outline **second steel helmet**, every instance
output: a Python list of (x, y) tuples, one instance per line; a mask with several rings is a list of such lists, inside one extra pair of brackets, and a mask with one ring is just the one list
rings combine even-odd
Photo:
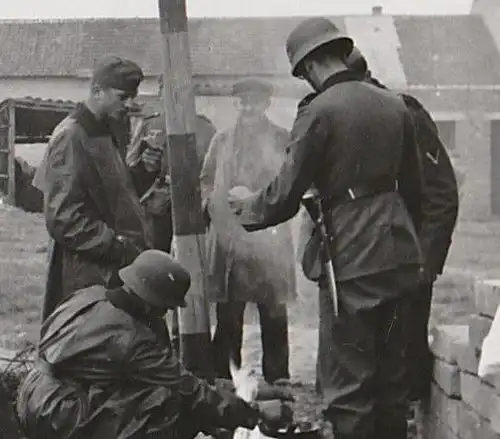
[(348, 56), (351, 52), (353, 47), (353, 40), (338, 29), (336, 25), (327, 19), (319, 17), (314, 17), (301, 22), (290, 34), (286, 42), (286, 50), (291, 66), (293, 76), (299, 76), (299, 67), (304, 58), (320, 47), (330, 43), (336, 46), (337, 50), (344, 56)]
[(354, 47), (351, 53), (345, 60), (347, 67), (352, 70), (361, 74), (365, 75), (368, 71), (368, 64), (366, 59), (359, 49), (356, 47)]

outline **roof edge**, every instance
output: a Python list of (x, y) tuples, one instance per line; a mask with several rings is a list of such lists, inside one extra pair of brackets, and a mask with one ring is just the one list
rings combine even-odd
[[(364, 14), (347, 14), (331, 15), (319, 14), (315, 15), (265, 16), (232, 16), (210, 17), (188, 17), (188, 21), (238, 21), (242, 20), (249, 21), (262, 21), (285, 20), (294, 21), (298, 19), (305, 19), (322, 16), (327, 18), (338, 19), (354, 17), (379, 19), (383, 19), (387, 17), (398, 18), (430, 18), (434, 19), (460, 17), (470, 17), (471, 13), (443, 14), (390, 14), (374, 15), (368, 13)], [(138, 16), (134, 17), (81, 17), (59, 18), (22, 18), (16, 19), (10, 18), (4, 19), (0, 18), (0, 23), (5, 24), (21, 24), (44, 23), (49, 24), (93, 22), (119, 21), (124, 22), (148, 21), (153, 22), (160, 19), (156, 16)]]

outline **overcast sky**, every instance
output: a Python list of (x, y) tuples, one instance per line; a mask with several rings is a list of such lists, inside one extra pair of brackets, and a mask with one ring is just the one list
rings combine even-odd
[[(472, 0), (317, 0), (187, 0), (188, 16), (194, 17), (243, 16), (277, 16), (300, 15), (331, 15), (370, 14), (373, 5), (382, 5), (387, 14), (465, 14), (469, 12)], [(0, 0), (0, 18), (7, 19), (38, 18), (42, 19), (53, 18), (114, 17), (155, 17), (158, 13), (158, 0)]]

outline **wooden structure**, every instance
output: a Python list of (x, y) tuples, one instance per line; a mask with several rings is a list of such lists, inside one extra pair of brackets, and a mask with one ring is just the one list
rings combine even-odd
[(191, 286), (186, 297), (187, 306), (179, 312), (180, 353), (183, 365), (195, 375), (211, 380), (213, 376), (210, 358), (210, 328), (208, 304), (205, 293), (204, 246), (205, 223), (202, 212), (199, 179), (202, 157), (198, 157), (195, 129), (197, 119), (192, 81), (192, 68), (190, 54), (185, 0), (159, 0), (159, 22), (162, 42), (163, 86), (162, 94), (163, 112), (165, 116), (165, 130), (168, 134), (167, 143), (169, 162), (169, 171), (172, 181), (172, 211), (174, 230), (174, 246), (176, 258), (191, 273)]
[(16, 205), (15, 168), (15, 145), (25, 143), (47, 143), (54, 128), (76, 105), (71, 101), (54, 101), (28, 97), (20, 99), (6, 99), (0, 103), (0, 192), (5, 194), (7, 202), (12, 205)]

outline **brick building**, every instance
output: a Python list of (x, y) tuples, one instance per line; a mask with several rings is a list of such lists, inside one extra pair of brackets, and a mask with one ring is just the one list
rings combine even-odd
[[(342, 29), (351, 35), (366, 56), (374, 75), (392, 88), (414, 94), (426, 105), (436, 119), (443, 139), (459, 169), (465, 172), (461, 214), (463, 218), (486, 218), (492, 214), (500, 214), (500, 127), (500, 38), (492, 20), (483, 16), (495, 17), (486, 6), (479, 7), (474, 4), (472, 15), (437, 16), (386, 16), (376, 7), (373, 15), (361, 16), (329, 17)], [(105, 54), (116, 54), (132, 58), (145, 69), (146, 79), (141, 87), (141, 99), (150, 101), (158, 99), (157, 78), (161, 73), (161, 37), (156, 19), (89, 19), (85, 20), (22, 21), (0, 21), (0, 99), (34, 96), (51, 99), (80, 100), (86, 97), (91, 70), (95, 59)], [(283, 44), (289, 31), (302, 19), (295, 17), (282, 18), (189, 19), (189, 27), (193, 73), (197, 110), (206, 115), (221, 129), (234, 121), (235, 114), (229, 92), (233, 82), (248, 76), (266, 78), (275, 84), (276, 92), (270, 115), (277, 122), (289, 128), (294, 118), (296, 101), (310, 90), (305, 85), (291, 78)]]

